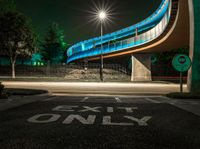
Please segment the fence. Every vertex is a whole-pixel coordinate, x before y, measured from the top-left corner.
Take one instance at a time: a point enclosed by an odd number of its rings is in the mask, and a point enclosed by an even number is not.
[[[74,79],[73,75],[77,79],[81,78],[84,79],[90,79],[90,77],[97,78],[99,78],[99,74],[100,64],[91,63],[86,65],[81,63],[81,64],[72,65],[74,64],[69,65],[61,64],[57,65],[37,66],[17,65],[16,68],[16,76],[21,77],[54,77],[67,78],[65,77]],[[155,81],[167,81],[178,82],[179,80],[179,73],[172,68],[171,64],[157,64],[152,66],[151,70],[152,74],[152,79]],[[131,70],[118,64],[104,64],[104,74],[107,75],[107,78],[115,78],[115,80],[118,78],[122,80],[130,81]],[[11,67],[9,66],[0,66],[0,76],[11,76]],[[184,73],[184,80],[186,83],[187,79],[187,73],[188,72]]]
[[[19,65],[16,66],[16,76],[22,76],[41,77],[64,77],[68,74],[73,70],[79,69],[77,70],[96,70],[100,69],[100,65],[98,64],[92,64],[84,65],[86,64],[67,65],[63,64],[59,64],[57,65],[38,66]],[[109,72],[111,72],[115,71],[115,73],[120,74],[130,75],[130,71],[125,67],[122,66],[118,64],[104,64],[104,69],[114,70]],[[11,74],[11,67],[9,66],[0,66],[0,76],[10,76]]]

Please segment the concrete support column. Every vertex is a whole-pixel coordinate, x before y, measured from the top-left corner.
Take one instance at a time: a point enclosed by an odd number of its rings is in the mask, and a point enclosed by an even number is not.
[[[199,29],[200,23],[200,5],[199,0],[188,0],[189,5],[190,21],[190,57],[192,61],[192,66],[188,73],[188,88],[190,92],[200,92],[200,27]]]
[[[132,64],[132,68],[131,81],[150,81],[152,80],[151,73],[151,54],[135,54],[131,56]]]

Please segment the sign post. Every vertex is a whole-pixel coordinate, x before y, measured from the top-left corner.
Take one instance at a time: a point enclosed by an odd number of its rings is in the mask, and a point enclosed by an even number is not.
[[[176,71],[177,70],[179,73],[180,71],[180,91],[182,94],[183,90],[183,72],[184,72],[188,71],[191,66],[191,60],[189,56],[182,54],[178,54],[180,55],[176,55],[173,59],[172,64]]]
[[[182,94],[183,90],[183,74],[184,73],[180,72],[180,91]]]

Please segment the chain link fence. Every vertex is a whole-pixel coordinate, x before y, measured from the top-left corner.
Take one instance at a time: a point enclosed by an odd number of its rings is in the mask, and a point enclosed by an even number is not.
[[[75,70],[85,71],[91,71],[98,72],[99,68],[100,70],[100,65],[98,64],[86,64],[88,65],[83,64],[79,64],[73,65],[58,64],[56,65],[37,66],[19,65],[17,65],[16,68],[16,76],[20,76],[39,77],[65,77],[65,76],[70,74],[71,72]],[[114,73],[120,75],[130,75],[130,71],[127,68],[117,64],[104,64],[104,68],[105,72],[109,73],[110,71],[111,75]],[[10,76],[11,74],[11,66],[0,66],[0,76]]]
[[[69,80],[99,80],[100,76],[99,77],[100,71],[100,64],[92,63],[88,64],[84,64],[80,63],[82,64],[72,64],[68,65],[64,64],[52,65],[37,66],[19,65],[16,66],[16,76],[19,77],[45,77],[49,78],[53,77],[62,78]],[[155,81],[164,81],[179,82],[179,76],[180,74],[172,68],[171,64],[157,64],[152,66],[151,70],[152,74],[152,80]],[[104,76],[108,81],[113,80],[130,81],[131,74],[131,70],[118,64],[104,64],[104,70],[103,72]],[[0,66],[0,76],[3,77],[10,77],[11,75],[11,66]],[[185,83],[187,80],[187,72],[185,72],[183,78]]]

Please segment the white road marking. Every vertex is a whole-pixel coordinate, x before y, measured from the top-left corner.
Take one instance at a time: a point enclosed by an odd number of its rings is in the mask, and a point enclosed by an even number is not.
[[[103,125],[108,125],[113,126],[111,125],[116,126],[130,126],[135,124],[132,123],[121,122],[115,123],[117,122],[112,122],[112,117],[110,116],[103,116],[102,126]]]
[[[117,102],[118,103],[122,103],[121,99],[117,97],[115,97],[115,99]]]
[[[136,124],[137,122],[138,126],[148,126],[147,122],[153,117],[149,116],[145,116],[141,118],[137,118],[129,115],[122,115],[121,118],[123,118],[123,121],[120,121],[120,119],[116,121],[115,120],[111,115],[102,115],[102,119],[101,117],[102,122],[99,123],[98,119],[97,121],[96,119],[97,115],[92,115],[84,116],[77,114],[69,114],[62,123],[63,124],[71,124],[75,121],[79,121],[81,124],[86,125],[92,125],[96,123],[98,124],[112,126],[133,126],[135,122]],[[74,105],[76,106],[61,105],[52,109],[52,111],[72,112],[93,112],[97,113],[101,112],[105,112],[106,108],[108,113],[112,113],[114,112],[114,108],[112,107],[104,107],[105,109],[102,109],[103,107],[97,107],[81,106],[82,110],[80,110],[80,106]],[[57,121],[61,118],[62,114],[54,114],[48,113],[45,113],[41,114],[37,114],[27,119],[28,122],[33,123],[41,123],[39,124],[46,123],[59,122]],[[132,113],[133,111],[139,109],[136,107],[117,107],[116,110],[119,109],[123,109],[128,113]],[[128,122],[124,121],[124,118],[130,121],[130,120],[133,122]]]
[[[58,97],[54,96],[52,97],[47,97],[49,98],[42,100],[45,101],[49,101],[53,100],[57,98]]]
[[[95,107],[83,106],[84,109],[79,111],[80,112],[89,112],[87,111],[96,112],[102,112],[97,109],[103,108],[101,107]]]
[[[147,121],[148,121],[153,117],[149,116],[144,116],[143,118],[139,119],[132,116],[123,116],[126,118],[138,123],[139,126],[148,126]]]
[[[114,112],[114,108],[112,107],[107,107],[107,112],[109,113],[113,113]]]
[[[63,124],[71,124],[74,120],[78,120],[80,122],[85,125],[90,125],[94,124],[96,117],[96,115],[89,115],[87,116],[89,117],[85,118],[79,115],[72,115],[74,114],[70,115],[63,121]]]
[[[89,97],[85,97],[80,101],[83,102],[84,102],[89,99]]]
[[[27,120],[28,122],[33,123],[48,123],[57,121],[61,116],[62,115],[56,114],[37,114],[39,115],[35,115]],[[47,119],[42,119],[44,120],[40,119],[42,117],[47,117]]]
[[[169,104],[174,105],[177,103],[171,102],[169,102]]]
[[[102,121],[101,125],[116,126],[133,126],[135,122],[136,124],[137,122],[138,126],[148,126],[148,124],[147,122],[153,117],[149,116],[145,116],[141,118],[137,118],[132,116],[124,116],[122,117],[132,121],[132,123],[128,122],[115,122],[113,121],[111,116],[102,116]],[[26,120],[30,123],[34,123],[45,124],[54,122],[58,121],[61,117],[61,115],[59,114],[53,114],[46,113],[42,114],[38,114],[33,116]],[[86,125],[92,125],[96,123],[94,122],[98,123],[96,120],[96,115],[88,115],[87,117],[76,114],[70,114],[70,115],[66,117],[62,124],[72,124],[73,121],[79,121],[81,124]]]
[[[157,104],[162,102],[159,102],[159,101],[148,98],[145,98],[145,100],[146,100],[153,103],[157,103]]]
[[[200,102],[194,101],[189,100],[191,101],[184,100],[174,99],[173,99],[163,96],[161,97],[166,100],[165,101],[165,102],[173,105],[185,105],[183,104],[188,105],[200,105]]]
[[[193,105],[200,105],[200,103],[196,102],[193,102],[189,104]]]
[[[56,111],[67,112],[74,112],[74,109],[78,107],[79,106],[74,106],[64,105],[60,105],[62,106],[58,106],[52,109],[52,111]]]
[[[138,108],[136,107],[118,107],[118,109],[123,109],[124,110],[128,113],[133,113],[133,110],[138,110]]]
[[[11,102],[13,101],[13,99],[9,99],[6,101]]]

